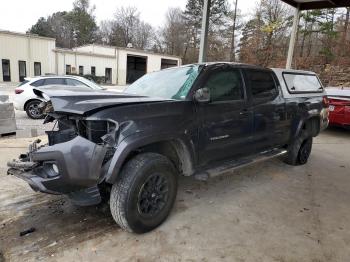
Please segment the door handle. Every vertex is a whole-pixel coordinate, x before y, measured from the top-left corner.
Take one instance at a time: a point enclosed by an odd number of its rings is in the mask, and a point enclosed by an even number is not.
[[[248,113],[248,109],[244,109],[238,114],[243,115]]]

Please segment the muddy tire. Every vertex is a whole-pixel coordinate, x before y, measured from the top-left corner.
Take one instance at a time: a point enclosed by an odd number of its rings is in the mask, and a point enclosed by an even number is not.
[[[112,216],[119,226],[128,231],[139,234],[149,232],[164,222],[170,213],[176,197],[177,191],[177,171],[168,158],[162,155],[153,153],[141,153],[128,161],[122,170],[117,181],[112,187],[110,198],[110,208]]]
[[[313,140],[312,136],[307,133],[309,132],[303,131],[302,131],[300,135],[288,146],[288,152],[284,160],[285,163],[296,166],[306,164],[311,153]]]
[[[39,110],[39,104],[42,102],[39,100],[34,100],[27,103],[25,110],[29,118],[30,117],[32,119],[43,119],[45,116],[40,108]]]

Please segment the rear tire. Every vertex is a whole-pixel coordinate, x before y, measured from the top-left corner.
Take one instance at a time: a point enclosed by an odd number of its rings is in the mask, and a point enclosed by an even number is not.
[[[288,151],[287,155],[284,160],[285,163],[296,166],[306,164],[311,153],[313,140],[312,136],[307,133],[309,132],[303,131],[302,131],[300,135],[288,146]]]
[[[142,153],[129,160],[121,171],[119,178],[112,187],[110,198],[110,208],[112,216],[119,226],[128,231],[139,234],[149,232],[163,223],[170,213],[176,197],[177,191],[177,171],[168,158],[162,155],[154,153]]]
[[[45,117],[45,114],[43,114],[42,110],[38,108],[39,104],[43,101],[38,100],[34,100],[27,103],[25,110],[29,118],[30,117],[32,119],[41,119]]]

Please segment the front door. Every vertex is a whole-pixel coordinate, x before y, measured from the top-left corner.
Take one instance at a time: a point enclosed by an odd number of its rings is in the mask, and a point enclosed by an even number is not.
[[[198,149],[199,164],[203,166],[213,162],[229,159],[247,154],[251,150],[252,128],[252,112],[248,107],[241,71],[229,65],[225,65],[210,72],[202,87],[209,88],[211,100],[209,103],[201,104],[197,104],[197,112],[201,125],[199,129],[199,142]]]

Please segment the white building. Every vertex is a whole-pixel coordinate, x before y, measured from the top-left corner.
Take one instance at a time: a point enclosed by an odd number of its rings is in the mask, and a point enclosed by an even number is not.
[[[76,74],[85,75],[89,74],[106,77],[106,83],[122,85],[131,83],[144,74],[162,69],[168,67],[181,65],[181,59],[175,56],[159,54],[131,48],[123,48],[91,44],[71,49],[56,48],[55,43],[55,39],[35,35],[18,33],[6,31],[0,31],[0,58],[1,62],[0,77],[0,82],[19,82],[23,81],[24,77],[31,77],[40,75],[51,74],[63,75],[66,74]]]

